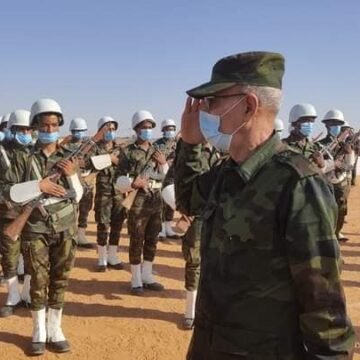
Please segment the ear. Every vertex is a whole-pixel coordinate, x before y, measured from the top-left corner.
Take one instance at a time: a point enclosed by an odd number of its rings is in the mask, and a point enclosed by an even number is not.
[[[246,107],[245,108],[245,114],[250,118],[254,116],[258,111],[259,107],[259,101],[258,97],[254,94],[253,93],[249,93],[246,97],[245,102]]]

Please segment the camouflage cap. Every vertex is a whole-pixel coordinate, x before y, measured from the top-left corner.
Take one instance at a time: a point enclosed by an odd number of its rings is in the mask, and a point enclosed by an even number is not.
[[[201,98],[213,95],[218,92],[239,84],[258,86],[264,86],[282,89],[282,79],[284,72],[284,58],[280,53],[264,52],[248,52],[229,56],[221,59],[214,65],[212,72],[211,80],[206,83],[187,91],[188,95],[195,98]]]

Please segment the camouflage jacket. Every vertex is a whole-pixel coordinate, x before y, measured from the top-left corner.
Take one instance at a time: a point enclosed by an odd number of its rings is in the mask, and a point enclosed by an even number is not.
[[[185,144],[181,148],[176,163],[175,187],[178,206],[181,212],[191,215],[201,210],[203,223],[201,242],[201,271],[196,311],[195,326],[208,328],[211,333],[211,345],[215,351],[248,356],[252,359],[282,360],[327,359],[348,359],[354,342],[354,331],[347,315],[344,295],[340,279],[340,252],[334,231],[337,214],[336,205],[331,188],[313,165],[301,155],[291,150],[275,134],[241,165],[229,159],[203,173],[201,147]]]
[[[14,162],[15,155],[19,152],[24,152],[25,154],[29,154],[31,150],[32,146],[24,146],[19,144],[15,141],[10,141],[12,142],[7,142],[0,145],[0,181],[1,189],[4,190],[4,175]],[[12,204],[5,199],[5,194],[0,194],[0,219],[12,219],[18,216],[20,210],[19,207]]]
[[[15,184],[32,180],[40,180],[48,176],[51,170],[57,162],[68,157],[72,153],[68,150],[60,145],[55,152],[50,155],[49,157],[42,152],[41,148],[35,145],[30,154],[25,152],[18,152],[14,155],[12,167],[5,173],[4,178],[7,198],[10,200],[9,190],[11,186]],[[24,228],[24,232],[45,233],[56,233],[68,230],[72,235],[75,231],[76,223],[75,208],[72,200],[68,199],[60,199],[56,198],[56,201],[44,201],[44,207],[47,214],[45,217],[38,208],[34,209]],[[58,179],[57,183],[66,189],[70,188],[67,178],[62,176]]]
[[[160,172],[157,165],[155,161],[152,160],[152,157],[157,148],[154,144],[151,144],[148,150],[146,151],[142,148],[136,143],[129,144],[124,150],[126,161],[123,162],[123,165],[120,164],[120,170],[123,174],[127,174],[131,177],[134,178],[139,175],[143,175],[148,177],[149,179],[157,181],[163,181],[165,175]]]
[[[201,145],[201,160],[203,172],[207,171],[215,164],[220,160],[220,155],[218,151],[214,148],[209,145]],[[163,188],[171,184],[174,184],[175,178],[175,165],[181,146],[183,146],[183,141],[180,139],[177,144],[173,163],[170,167],[166,175],[163,184]]]
[[[309,159],[313,153],[317,152],[321,149],[321,145],[318,144],[313,142],[307,138],[305,138],[299,139],[295,134],[291,133],[287,138],[281,140],[284,142],[289,145],[292,149],[300,153]]]
[[[115,194],[120,195],[119,191],[115,187],[116,180],[119,175],[119,166],[114,164],[98,172],[96,179],[96,192],[99,197],[102,194],[106,195]],[[96,151],[96,155],[107,154],[117,154],[119,161],[120,166],[126,162],[126,158],[123,151],[122,147],[114,142],[111,150],[107,149],[105,142],[101,142],[97,144]]]

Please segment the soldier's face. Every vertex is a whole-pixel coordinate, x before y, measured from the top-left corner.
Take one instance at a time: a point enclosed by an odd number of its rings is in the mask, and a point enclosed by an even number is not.
[[[26,134],[32,134],[32,128],[29,127],[15,126],[11,129],[15,132]]]
[[[53,114],[45,114],[40,116],[39,122],[39,126],[38,130],[42,132],[45,132],[50,133],[59,131],[59,119],[57,115]]]

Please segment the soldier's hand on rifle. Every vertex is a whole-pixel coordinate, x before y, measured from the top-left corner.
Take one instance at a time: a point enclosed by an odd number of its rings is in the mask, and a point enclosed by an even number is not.
[[[68,176],[74,175],[76,172],[76,165],[73,161],[65,159],[64,160],[60,160],[56,165],[62,172],[63,175]]]
[[[78,166],[79,168],[84,169],[85,167],[85,161],[83,157],[77,157],[76,160],[78,164]]]
[[[152,156],[153,160],[157,162],[159,165],[163,165],[166,164],[166,159],[165,155],[161,153],[161,152],[157,150],[157,152],[156,150]]]
[[[343,152],[346,154],[351,154],[353,150],[350,144],[344,144],[343,148]]]
[[[142,189],[146,191],[148,187],[148,178],[139,176],[137,176],[134,180],[131,186],[135,189]]]
[[[335,169],[339,170],[343,170],[343,161],[339,159],[337,160],[335,160],[334,163]]]
[[[118,155],[120,154],[116,153],[113,153],[110,155],[112,164],[117,165],[118,165],[120,161],[119,162],[119,157]]]
[[[323,156],[318,150],[311,155],[311,158],[316,164],[319,168],[324,168],[325,166],[325,161]]]
[[[45,178],[39,182],[39,186],[41,191],[42,192],[49,195],[57,197],[62,197],[65,195],[66,191],[63,187],[55,183],[51,180],[51,177],[47,177]]]

